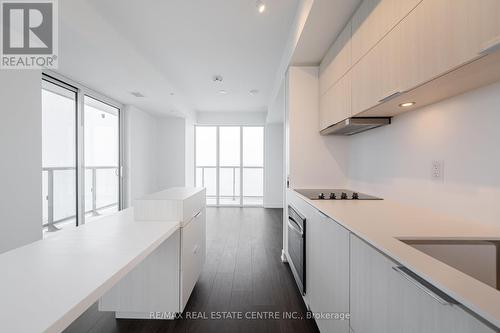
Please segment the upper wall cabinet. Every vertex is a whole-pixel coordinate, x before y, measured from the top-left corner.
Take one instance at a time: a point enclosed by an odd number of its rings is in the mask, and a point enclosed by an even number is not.
[[[391,33],[379,43],[364,57],[352,69],[352,114],[353,116],[397,94],[401,91],[401,78],[398,71],[400,67],[400,57],[399,38]]]
[[[392,29],[414,8],[423,0],[364,0],[352,18],[352,64],[355,64]]]
[[[324,129],[331,125],[341,121],[351,116],[351,99],[352,83],[351,72],[349,71],[338,81],[334,85],[328,89],[324,95],[320,97],[320,112],[319,116],[320,126],[320,130]]]
[[[331,88],[351,67],[351,23],[349,22],[340,34],[322,61],[320,67],[320,95],[325,94],[329,88]]]
[[[352,116],[372,117],[377,116],[393,116],[416,107],[421,107],[490,83],[500,80],[500,51],[496,52],[500,47],[500,0],[365,0],[358,9],[351,20],[351,43],[344,40],[348,34],[344,32],[325,59],[320,78],[324,90],[320,96],[320,130]],[[337,52],[339,45],[350,45],[351,62],[349,82],[352,90],[339,97],[339,90],[345,91],[346,83],[340,85],[343,71],[335,70],[333,64],[345,64],[340,68],[345,69],[349,61],[344,59],[348,51]],[[412,101],[416,106],[402,109],[399,104]],[[333,54],[337,54],[338,59],[330,59]],[[346,98],[351,98],[350,104],[345,102]]]
[[[495,43],[500,36],[500,0],[425,0],[399,25],[394,33],[400,39],[401,61],[400,74],[403,83],[402,90],[409,90],[446,72],[454,69],[481,56],[482,51]]]

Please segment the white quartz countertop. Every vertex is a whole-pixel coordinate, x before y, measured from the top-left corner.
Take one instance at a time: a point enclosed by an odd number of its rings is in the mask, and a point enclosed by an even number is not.
[[[168,189],[153,193],[140,198],[140,200],[179,200],[181,201],[191,197],[196,194],[204,191],[204,188],[188,187],[173,187]]]
[[[110,216],[104,217],[91,223],[75,228],[60,231],[47,238],[0,255],[0,323],[2,332],[30,333],[47,332],[60,332],[72,322],[116,283],[168,238],[179,228],[179,222],[159,222],[137,223],[133,221],[133,211],[129,209]]]
[[[397,203],[389,200],[351,200],[347,201],[321,200],[310,200],[295,192],[314,207],[382,252],[408,268],[496,326],[500,328],[500,291],[493,288],[435,259],[400,241],[399,239],[435,239],[458,240],[468,239],[477,240],[500,240],[500,228],[493,225],[455,219],[444,216],[431,211]]]

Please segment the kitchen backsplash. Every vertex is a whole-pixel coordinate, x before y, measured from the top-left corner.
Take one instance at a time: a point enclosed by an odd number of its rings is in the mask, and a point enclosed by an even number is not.
[[[392,125],[353,136],[349,139],[348,176],[350,188],[406,203],[428,208],[460,218],[477,221],[500,224],[500,82],[492,85],[395,117]],[[438,172],[432,168],[435,164]]]

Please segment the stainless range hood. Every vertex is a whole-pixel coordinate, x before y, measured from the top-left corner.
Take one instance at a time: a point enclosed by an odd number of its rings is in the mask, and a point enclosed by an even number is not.
[[[368,130],[387,125],[391,123],[391,117],[352,117],[354,118],[349,118],[338,123],[330,126],[320,131],[320,135],[342,135],[347,136],[363,132]]]

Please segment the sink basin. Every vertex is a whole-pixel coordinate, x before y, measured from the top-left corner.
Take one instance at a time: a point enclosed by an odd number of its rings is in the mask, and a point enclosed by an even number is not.
[[[494,240],[419,240],[401,240],[401,241],[426,254],[466,274],[500,291],[500,241]]]

